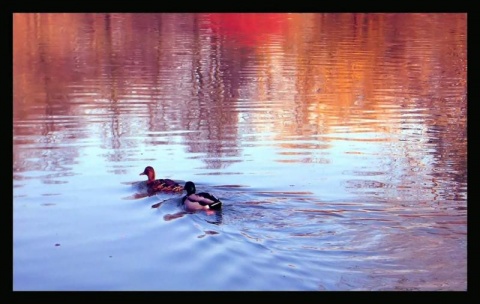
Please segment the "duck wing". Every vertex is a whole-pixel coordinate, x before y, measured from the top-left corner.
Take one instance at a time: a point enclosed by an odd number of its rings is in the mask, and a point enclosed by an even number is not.
[[[205,205],[209,205],[210,209],[212,209],[216,210],[221,209],[222,205],[222,203],[218,198],[213,195],[209,193],[203,192],[199,193],[197,195],[210,200],[214,202],[209,204],[205,203],[201,203],[199,204]]]
[[[174,181],[170,179],[159,179],[155,181],[155,183],[151,186],[151,190],[156,191],[166,191],[179,192],[183,191],[183,187]]]
[[[197,193],[197,195],[202,197],[213,201],[214,202],[219,202],[220,200],[216,197],[213,195],[209,193],[203,192],[199,193]]]

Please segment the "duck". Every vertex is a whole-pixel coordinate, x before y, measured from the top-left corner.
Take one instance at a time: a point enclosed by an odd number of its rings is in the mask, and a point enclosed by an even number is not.
[[[182,199],[183,204],[188,211],[207,210],[218,210],[222,208],[222,202],[218,198],[211,194],[206,192],[196,193],[196,189],[195,184],[191,181],[187,181],[183,188],[187,193]]]
[[[170,179],[155,179],[155,171],[153,167],[147,166],[144,170],[140,175],[147,175],[148,179],[146,184],[148,189],[149,194],[152,194],[156,192],[168,192],[181,193],[185,189],[181,185],[174,181]]]

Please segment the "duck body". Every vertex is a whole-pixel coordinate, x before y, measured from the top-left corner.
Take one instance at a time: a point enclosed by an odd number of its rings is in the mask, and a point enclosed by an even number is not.
[[[188,180],[183,188],[188,194],[184,196],[182,200],[185,207],[187,211],[208,210],[217,210],[222,208],[222,202],[218,198],[211,194],[206,192],[196,193],[196,189],[194,183]]]
[[[155,179],[155,172],[152,166],[147,166],[144,170],[140,175],[147,175],[148,179],[146,184],[150,195],[156,192],[167,192],[180,193],[184,190],[182,186],[176,182],[170,179]]]

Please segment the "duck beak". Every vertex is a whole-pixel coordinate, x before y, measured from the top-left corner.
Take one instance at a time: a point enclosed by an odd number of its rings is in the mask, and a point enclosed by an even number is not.
[[[138,175],[147,175],[143,172]]]

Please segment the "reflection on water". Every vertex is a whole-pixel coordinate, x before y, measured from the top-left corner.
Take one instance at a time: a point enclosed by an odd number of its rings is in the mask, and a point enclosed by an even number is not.
[[[14,289],[43,289],[306,290],[466,290],[467,137],[466,132],[466,14],[215,14],[13,14],[13,94]],[[200,252],[204,246],[223,246],[217,257],[222,258],[223,280],[209,286],[187,285],[178,283],[191,277],[187,268],[165,276],[175,277],[170,282],[150,282],[142,267],[131,262],[133,251],[126,250],[121,271],[137,282],[85,283],[86,273],[55,274],[49,283],[34,283],[40,270],[23,250],[42,250],[38,240],[49,240],[59,233],[54,226],[70,232],[69,214],[92,224],[91,206],[107,217],[105,237],[115,240],[108,246],[95,238],[94,227],[83,223],[83,234],[68,234],[79,245],[89,243],[89,249],[70,249],[75,255],[84,253],[90,266],[101,262],[91,255],[124,244],[114,237],[127,225],[139,251],[151,241],[138,236],[153,229],[167,231]],[[141,169],[148,165],[158,167],[157,178],[192,180],[203,188],[212,190],[227,203],[221,214],[185,214],[173,197],[141,195],[133,186]],[[186,246],[161,232],[163,242],[171,243],[171,252],[155,251],[155,260],[181,260]],[[255,254],[243,275],[229,268],[229,264],[244,265],[236,259]],[[204,276],[215,258],[202,254],[200,258],[206,265],[191,272]],[[55,259],[45,253],[50,266],[68,261],[68,255]],[[164,221],[138,225],[136,221],[148,222],[152,213]],[[272,280],[251,279],[260,270]],[[71,283],[60,282],[59,278],[69,278]],[[41,222],[57,222],[51,227]],[[126,211],[135,214],[127,220]],[[44,210],[57,210],[47,215]]]

